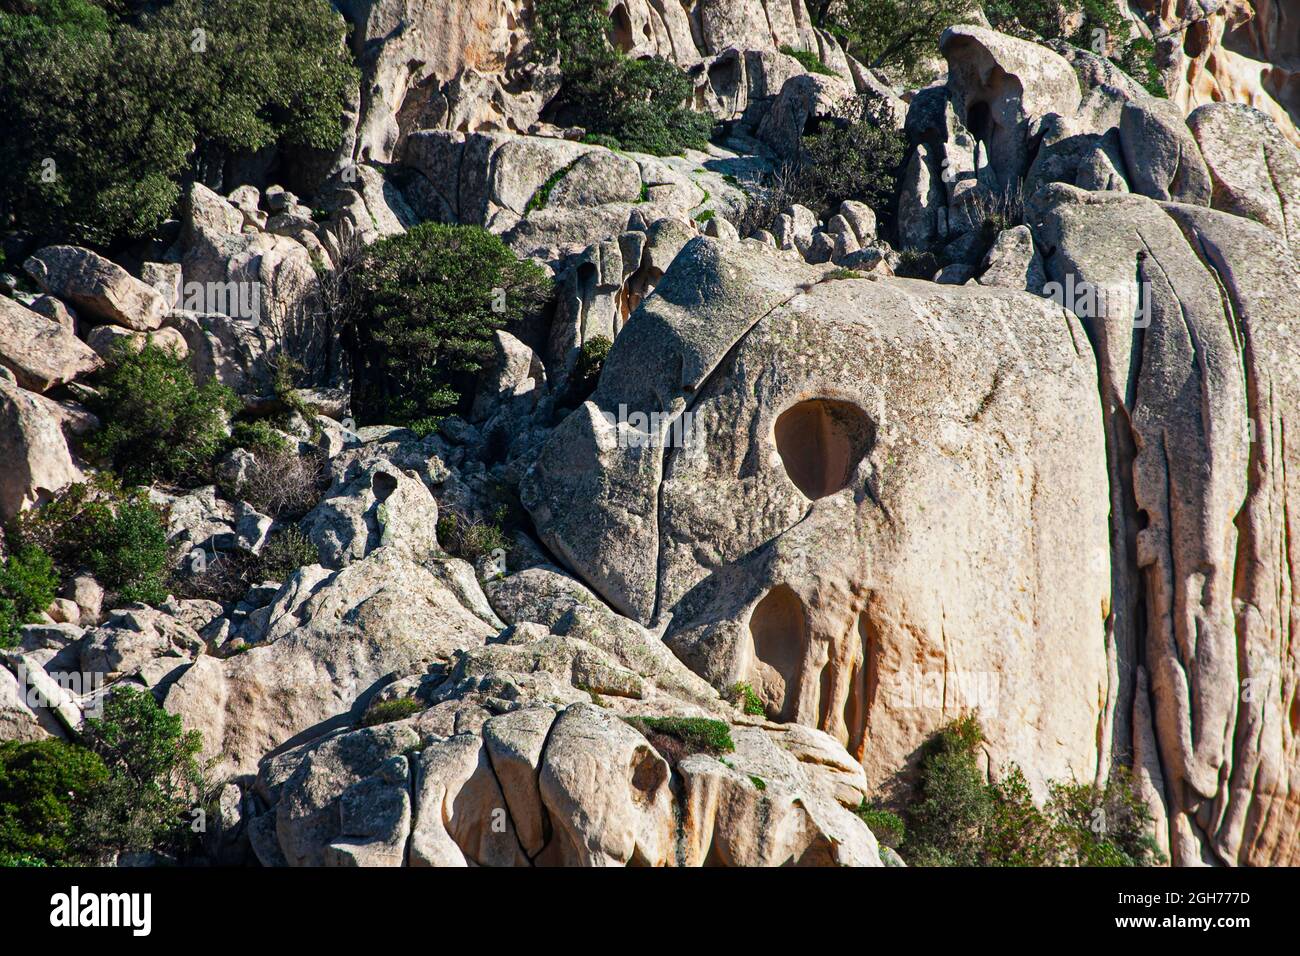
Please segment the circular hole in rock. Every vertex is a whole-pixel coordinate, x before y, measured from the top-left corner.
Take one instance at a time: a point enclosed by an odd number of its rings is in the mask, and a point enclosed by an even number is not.
[[[779,416],[774,427],[775,442],[786,471],[791,480],[806,497],[814,500],[834,494],[848,485],[857,466],[870,449],[874,436],[870,420],[860,408],[850,403],[826,399],[812,399],[794,405]]]

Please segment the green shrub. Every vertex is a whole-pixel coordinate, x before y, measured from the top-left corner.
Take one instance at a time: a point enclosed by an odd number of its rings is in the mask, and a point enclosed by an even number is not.
[[[165,578],[169,555],[165,512],[150,501],[142,490],[127,491],[110,475],[99,475],[91,482],[73,484],[45,506],[18,515],[7,530],[7,539],[13,548],[36,547],[50,554],[61,579],[84,569],[92,572],[101,585],[114,593],[110,597],[125,602],[157,603],[167,597]]]
[[[798,50],[788,45],[781,45],[780,52],[794,58],[809,72],[823,75],[834,76],[839,75],[836,71],[823,64],[816,53],[810,51]]]
[[[1048,806],[1067,859],[1080,866],[1162,866],[1165,860],[1153,836],[1150,810],[1137,793],[1131,771],[1121,767],[1113,771],[1105,786],[1100,788],[1093,784],[1055,783],[1051,785]]]
[[[283,581],[296,570],[304,566],[320,563],[319,550],[304,533],[296,527],[291,527],[273,533],[260,553],[261,577],[267,580]]]
[[[919,250],[905,249],[899,252],[898,263],[894,269],[896,277],[931,280],[941,267],[938,257],[934,253],[927,250]]]
[[[967,715],[942,730],[923,747],[916,798],[906,809],[905,838],[899,852],[912,865],[967,866],[1157,866],[1162,860],[1151,832],[1151,812],[1133,788],[1131,776],[1121,769],[1114,772],[1106,787],[1056,782],[1049,785],[1050,797],[1042,808],[1035,804],[1022,770],[1012,763],[997,780],[986,783],[979,768],[977,754],[984,737],[976,717]]]
[[[362,423],[410,424],[453,411],[471,392],[478,374],[492,354],[492,332],[542,306],[550,286],[543,269],[531,261],[520,261],[500,239],[482,228],[424,223],[403,234],[371,245],[349,291],[347,338],[354,374],[353,402]]]
[[[0,5],[0,128],[23,130],[23,135],[0,138],[0,222],[12,216],[38,236],[103,246],[146,235],[170,214],[179,196],[178,181],[191,169],[218,170],[227,156],[276,144],[334,148],[342,139],[341,115],[358,78],[343,43],[344,22],[325,0],[177,0],[167,5],[111,4],[80,0],[34,0]]]
[[[406,697],[393,699],[373,704],[367,709],[362,722],[362,726],[369,727],[405,719],[421,712],[425,709],[425,705],[415,698]]]
[[[737,701],[743,712],[748,715],[759,716],[765,716],[766,710],[760,698],[754,689],[748,683],[736,683],[729,689],[728,698]]]
[[[536,191],[530,198],[525,209],[525,215],[535,210],[544,209],[548,202],[551,193],[555,187],[570,172],[573,164],[570,164],[553,173]]]
[[[101,378],[98,394],[92,404],[104,427],[88,441],[88,450],[108,463],[129,482],[148,483],[155,480],[192,481],[206,479],[214,456],[223,448],[226,440],[226,417],[238,407],[232,391],[213,380],[197,385],[186,361],[150,343],[137,352],[129,348],[119,348]]]
[[[562,117],[588,129],[587,141],[610,147],[662,155],[678,154],[688,148],[705,149],[714,124],[711,117],[687,108],[695,90],[688,75],[674,64],[658,57],[631,59],[610,45],[607,35],[610,23],[603,0],[536,0],[534,16],[534,43],[537,56],[544,60],[558,59],[564,82],[554,107]]]
[[[626,722],[648,736],[653,744],[655,736],[672,738],[684,746],[687,753],[703,752],[712,755],[735,751],[728,724],[719,720],[703,718],[670,717],[626,717]]]
[[[912,85],[922,85],[930,80],[929,61],[937,57],[939,36],[945,28],[955,23],[968,22],[971,15],[979,6],[977,0],[834,0],[810,0],[809,10],[816,25],[827,29],[838,37],[851,55],[870,67]]]
[[[984,11],[991,25],[1001,32],[1029,39],[1061,40],[1104,56],[1154,95],[1162,97],[1167,95],[1155,58],[1156,50],[1152,41],[1134,34],[1133,25],[1127,20],[1114,0],[983,0]]]
[[[242,448],[255,453],[259,452],[270,453],[285,452],[289,450],[289,443],[284,436],[265,420],[260,419],[251,421],[239,421],[234,424],[228,445],[232,448]]]
[[[184,732],[180,717],[161,708],[149,691],[126,686],[120,687],[105,701],[102,719],[87,719],[82,731],[84,745],[100,757],[110,775],[94,789],[94,799],[80,811],[78,841],[83,856],[89,860],[102,859],[114,853],[182,849],[188,836],[187,815],[205,796],[205,784],[197,756],[201,748],[201,738],[197,731]]]
[[[508,555],[514,545],[503,529],[504,513],[499,509],[492,523],[484,523],[453,512],[448,512],[439,517],[437,528],[438,541],[446,552],[474,564],[498,551]]]
[[[895,813],[886,809],[871,807],[865,801],[854,812],[860,817],[876,837],[879,843],[896,850],[906,841],[906,828],[902,818]]]
[[[584,401],[594,392],[604,365],[613,344],[607,336],[597,335],[584,342],[580,349],[575,365],[570,388],[571,393],[568,404],[577,405]]]
[[[0,866],[27,865],[60,865],[79,862],[74,846],[78,841],[77,827],[88,803],[108,779],[108,771],[102,760],[88,749],[50,739],[33,742],[8,741],[0,743]]]
[[[90,547],[84,557],[99,583],[115,593],[121,601],[155,604],[165,599],[167,594],[164,578],[168,556],[167,533],[160,509],[141,496],[120,504],[112,518],[106,518],[94,529]]]
[[[795,201],[819,213],[831,213],[845,200],[856,200],[866,204],[883,216],[886,210],[892,209],[899,174],[906,152],[907,144],[905,135],[889,126],[877,126],[867,114],[859,101],[845,106],[849,119],[823,122],[820,128],[803,138],[802,149],[790,186]]]
[[[33,544],[18,549],[5,560],[0,562],[0,648],[14,646],[18,643],[20,628],[26,624],[35,623],[54,600],[58,582],[50,556]]]

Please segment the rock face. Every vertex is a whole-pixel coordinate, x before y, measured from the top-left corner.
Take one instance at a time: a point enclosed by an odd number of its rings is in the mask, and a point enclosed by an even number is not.
[[[1115,699],[1113,751],[1148,752],[1155,741],[1152,787],[1166,804],[1173,862],[1276,863],[1295,859],[1297,762],[1288,721],[1296,696],[1297,660],[1285,647],[1298,617],[1292,589],[1297,556],[1283,519],[1298,491],[1292,476],[1294,451],[1282,439],[1297,405],[1297,269],[1277,235],[1248,220],[1188,205],[1161,205],[1140,197],[1052,186],[1035,198],[1032,225],[1039,245],[1055,251],[1046,261],[1051,278],[1076,289],[1101,290],[1077,303],[1097,352],[1111,476],[1113,589],[1112,648],[1120,678]]]
[[[89,250],[71,246],[51,246],[40,250],[23,265],[46,292],[67,302],[81,314],[98,321],[116,324],[138,331],[146,331],[160,327],[166,309],[165,300],[154,288],[135,278],[119,266]]]
[[[393,548],[382,548],[334,574],[317,565],[299,570],[284,586],[263,615],[265,634],[250,650],[224,660],[203,655],[176,683],[166,696],[166,707],[203,731],[206,755],[218,757],[215,778],[255,771],[259,758],[298,735],[317,736],[334,720],[340,721],[388,675],[418,671],[421,666],[447,659],[454,650],[481,643],[493,630],[467,610],[440,579]]]
[[[1285,139],[1276,125],[1263,113],[1244,105],[1215,103],[1200,107],[1188,117],[1188,124],[1206,161],[1213,183],[1212,205],[1218,209],[1262,223],[1293,247],[1300,242],[1300,150]]]
[[[1138,4],[1147,13],[1158,37],[1157,50],[1169,65],[1162,71],[1172,99],[1185,113],[1212,102],[1246,104],[1267,114],[1293,143],[1300,147],[1300,85],[1297,81],[1297,58],[1300,54],[1300,9],[1294,0],[1233,0],[1212,4],[1189,0],[1157,3],[1151,0]]]
[[[101,364],[93,350],[76,338],[72,331],[57,322],[28,309],[7,298],[0,298],[0,364],[13,372],[20,386],[40,393],[95,370]]]
[[[1104,627],[1109,612],[1102,439],[1091,358],[1076,320],[1036,298],[1014,293],[943,288],[901,280],[823,281],[756,249],[695,239],[617,341],[594,399],[556,429],[523,495],[544,541],[615,607],[647,624],[666,624],[668,646],[719,688],[741,680],[756,688],[771,718],[822,728],[863,759],[873,782],[896,769],[953,708],[977,705],[998,728],[998,761],[1016,760],[1046,776],[1096,776],[1095,734],[1106,694]],[[1052,583],[1068,573],[1077,583],[1067,596]],[[925,683],[946,684],[937,705]],[[979,343],[1011,343],[1001,355]]]
[[[272,804],[264,830],[274,830],[273,844],[259,851],[262,858],[297,865],[398,865],[427,866],[630,865],[881,865],[880,851],[868,828],[846,808],[858,806],[865,792],[864,772],[831,739],[817,731],[741,717],[664,650],[655,637],[607,611],[586,611],[551,628],[535,623],[517,625],[483,648],[457,654],[448,673],[424,679],[421,715],[370,729],[342,730],[266,760],[258,773],[257,790]],[[724,754],[698,752],[620,719],[620,714],[667,713],[718,718],[734,743]],[[583,658],[581,678],[565,674],[554,663],[567,652]],[[678,697],[683,682],[696,684],[694,705]],[[587,701],[599,688],[600,706]]]
[[[81,472],[72,459],[61,426],[59,406],[43,397],[20,388],[12,382],[0,378],[0,458],[5,464],[0,470],[0,521],[7,521],[24,508],[46,501],[62,488],[81,477]]]

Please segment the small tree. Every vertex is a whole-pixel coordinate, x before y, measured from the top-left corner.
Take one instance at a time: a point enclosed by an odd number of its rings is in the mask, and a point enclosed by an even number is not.
[[[796,201],[820,213],[831,213],[844,199],[864,202],[884,218],[892,207],[901,165],[905,156],[907,143],[904,135],[891,127],[877,124],[867,113],[862,101],[854,99],[840,108],[846,119],[824,121],[818,129],[803,138],[801,154],[795,166],[791,187]]]
[[[31,865],[60,865],[78,862],[76,850],[80,817],[97,791],[108,780],[108,771],[100,757],[81,747],[52,739],[32,742],[0,741],[0,866]]]
[[[540,307],[550,290],[545,270],[531,261],[522,261],[497,237],[482,228],[427,223],[372,245],[349,287],[347,340],[354,373],[353,404],[362,422],[401,424],[424,429],[432,428],[438,418],[456,409],[472,388],[477,374],[492,354],[492,332]]]
[[[937,53],[937,41],[943,30],[950,25],[968,20],[979,7],[978,0],[815,0],[811,10],[815,23],[833,32],[854,56],[870,67],[914,83],[927,81],[924,64]]]
[[[146,235],[169,215],[180,195],[178,181],[187,174],[218,169],[228,155],[275,145],[333,148],[343,139],[342,116],[358,77],[344,45],[344,21],[326,0],[177,0],[168,4],[103,3],[92,0],[43,0],[0,4],[0,129],[22,130],[24,135],[0,137],[0,220],[13,214],[25,228],[44,236],[105,246]]]
[[[21,626],[36,622],[53,601],[58,581],[50,556],[36,546],[26,545],[17,550],[6,560],[0,562],[0,648],[16,646]]]
[[[7,541],[17,549],[38,549],[52,556],[58,581],[84,569],[92,572],[117,600],[156,603],[166,598],[165,577],[168,555],[165,513],[140,490],[127,491],[110,475],[100,474],[90,482],[73,484],[44,506],[18,515],[6,531]]]
[[[183,481],[205,478],[214,455],[220,451],[225,441],[227,416],[238,407],[232,391],[213,380],[198,385],[186,362],[149,342],[138,352],[126,347],[119,348],[103,375],[93,407],[103,423],[103,429],[88,442],[88,450],[106,461],[128,481],[146,483],[159,479]]]
[[[83,857],[96,860],[116,853],[179,849],[186,839],[186,816],[205,796],[205,784],[197,756],[201,749],[201,738],[197,731],[184,732],[180,718],[162,709],[147,690],[121,686],[106,700],[102,718],[87,720],[82,732],[84,743],[107,766],[110,776],[96,787],[93,800],[81,810],[78,843]]]
[[[677,154],[688,148],[704,149],[714,126],[711,116],[688,109],[695,89],[689,77],[674,64],[659,57],[632,59],[608,43],[610,23],[604,0],[537,0],[534,15],[534,40],[536,56],[543,61],[557,60],[564,79],[556,110],[587,130],[590,140],[603,145],[659,155]]]

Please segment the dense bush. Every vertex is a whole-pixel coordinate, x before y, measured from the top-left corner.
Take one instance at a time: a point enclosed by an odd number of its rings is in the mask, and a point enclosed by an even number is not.
[[[514,546],[503,529],[504,513],[499,509],[491,522],[484,522],[449,511],[440,516],[437,525],[438,542],[447,553],[474,563],[497,552],[507,555]]]
[[[372,705],[367,710],[362,721],[362,726],[369,727],[402,720],[419,713],[425,709],[425,705],[415,698],[405,697],[378,702]]]
[[[226,443],[226,419],[237,407],[232,391],[213,380],[198,385],[186,361],[150,343],[138,351],[120,347],[102,375],[97,396],[91,403],[104,427],[86,443],[90,453],[103,459],[128,481],[146,483],[160,479],[182,482],[206,479],[213,459]]]
[[[809,72],[822,75],[835,76],[839,75],[836,71],[826,66],[815,52],[796,49],[788,45],[780,46],[780,52],[794,58]]]
[[[968,21],[979,5],[978,0],[810,0],[809,9],[815,23],[836,35],[851,54],[866,65],[912,85],[929,82],[928,61],[938,56],[937,42],[943,30],[953,24]]]
[[[0,866],[26,865],[58,865],[78,862],[79,825],[89,802],[108,779],[108,771],[99,756],[84,748],[53,739],[33,742],[0,742]]]
[[[127,491],[110,475],[99,475],[91,482],[73,484],[45,506],[18,515],[7,529],[6,538],[13,548],[38,548],[52,556],[59,577],[65,578],[83,569],[91,571],[101,585],[111,592],[110,601],[157,603],[166,597],[165,577],[168,560],[166,517],[162,509],[152,503],[141,489]]]
[[[876,837],[879,843],[893,849],[897,849],[906,841],[906,828],[902,818],[890,810],[870,806],[864,802],[855,811]]]
[[[1130,776],[1123,770],[1116,771],[1103,789],[1090,784],[1052,783],[1049,798],[1043,807],[1036,806],[1021,768],[1011,764],[997,781],[986,783],[976,758],[984,735],[975,716],[966,716],[943,729],[923,749],[917,798],[906,810],[906,834],[900,853],[913,865],[964,866],[1154,866],[1163,861],[1151,834],[1152,819],[1149,809],[1134,790]]]
[[[349,290],[345,337],[354,372],[353,403],[362,424],[381,423],[429,427],[432,421],[456,409],[472,391],[478,374],[492,354],[492,332],[542,306],[550,286],[544,270],[530,261],[520,261],[500,239],[482,228],[426,223],[370,246]]]
[[[226,155],[277,144],[333,148],[342,140],[341,115],[357,76],[343,44],[344,22],[325,0],[182,0],[160,5],[97,3],[87,0],[11,0],[0,5],[0,128],[24,132],[0,139],[0,223],[15,216],[17,225],[41,236],[104,245],[145,235],[169,215],[179,197],[179,179],[219,165]]]
[[[848,119],[840,121],[824,121],[818,129],[803,138],[801,153],[790,184],[794,200],[820,214],[831,214],[843,200],[855,200],[867,204],[883,218],[892,207],[899,174],[906,152],[907,142],[904,134],[887,125],[878,125],[867,113],[859,100],[844,106]]]
[[[1133,34],[1133,26],[1123,15],[1114,0],[984,0],[984,9],[991,25],[1002,32],[1030,39],[1061,39],[1071,44],[1108,57],[1113,63],[1155,95],[1164,97],[1166,93],[1155,58],[1156,51],[1153,41]]]
[[[163,710],[148,691],[122,686],[106,700],[102,717],[88,719],[82,731],[84,747],[51,740],[32,743],[0,743],[0,864],[102,864],[120,852],[179,851],[185,847],[188,812],[203,795],[205,784],[196,757],[200,748],[199,734],[182,730],[180,718]]]
[[[691,80],[678,66],[659,57],[632,59],[610,45],[607,35],[610,25],[604,0],[537,0],[535,7],[534,36],[536,55],[547,61],[558,59],[564,82],[555,107],[564,120],[587,128],[589,141],[611,147],[662,155],[678,154],[688,148],[704,149],[714,126],[711,117],[688,109],[694,91]]]
[[[734,751],[735,747],[728,724],[719,720],[689,717],[639,717],[624,717],[626,722],[644,734],[662,755],[674,763],[682,757],[694,753],[717,755]]]
[[[234,424],[228,445],[232,448],[242,448],[254,453],[276,453],[289,451],[289,443],[281,433],[265,420],[258,419],[250,421],[239,421]]]
[[[36,622],[54,599],[58,581],[51,558],[40,548],[29,544],[18,549],[6,560],[0,561],[0,648],[14,646],[18,643],[19,631],[23,625]]]
[[[94,860],[116,853],[182,849],[188,833],[186,816],[204,797],[205,784],[197,756],[201,748],[201,738],[197,731],[184,732],[180,717],[164,710],[147,690],[121,686],[106,700],[102,718],[87,720],[82,730],[83,744],[103,761],[109,770],[108,777],[94,789],[94,799],[79,812],[81,852],[85,858]]]
[[[604,365],[613,344],[607,336],[597,335],[584,342],[579,351],[572,378],[570,400],[568,404],[579,405],[594,392]]]

